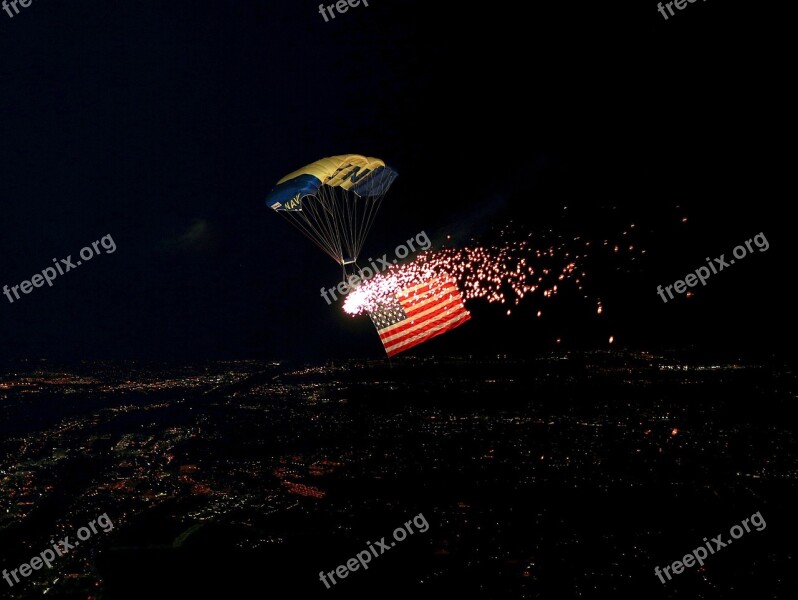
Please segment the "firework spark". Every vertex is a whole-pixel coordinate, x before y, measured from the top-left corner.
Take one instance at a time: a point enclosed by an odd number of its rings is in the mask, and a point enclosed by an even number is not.
[[[590,268],[595,265],[605,269],[610,265],[628,272],[632,265],[646,254],[635,234],[640,233],[634,222],[620,229],[617,241],[605,238],[591,240],[581,235],[559,235],[550,230],[533,233],[515,228],[511,223],[494,233],[489,243],[476,243],[462,247],[446,247],[421,253],[411,262],[395,265],[363,282],[347,296],[343,306],[344,311],[353,316],[374,311],[388,302],[401,290],[435,278],[455,281],[466,302],[482,300],[488,303],[505,305],[503,313],[510,318],[527,308],[540,319],[544,312],[534,298],[546,303],[563,291],[576,294],[592,305],[597,318],[604,318],[605,306],[600,298],[592,296],[585,288]],[[615,343],[615,336],[610,336],[609,343]]]
[[[348,314],[355,315],[375,310],[389,298],[404,288],[432,278],[443,277],[455,280],[465,300],[483,299],[488,302],[518,306],[525,297],[536,294],[548,299],[556,296],[564,284],[570,284],[581,291],[586,273],[580,264],[590,243],[576,238],[566,243],[560,242],[539,247],[533,245],[530,233],[522,240],[512,240],[503,232],[499,243],[488,247],[480,245],[427,251],[419,255],[412,262],[394,266],[366,281],[348,295],[343,307]],[[505,314],[511,315],[511,308]]]

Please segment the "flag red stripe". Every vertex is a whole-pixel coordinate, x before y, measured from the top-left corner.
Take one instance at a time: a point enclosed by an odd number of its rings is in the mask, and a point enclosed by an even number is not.
[[[458,289],[453,287],[450,291],[443,293],[438,297],[431,297],[427,299],[423,305],[417,305],[413,308],[406,306],[404,302],[400,301],[401,306],[405,312],[406,318],[401,321],[388,326],[380,330],[381,335],[387,334],[407,327],[408,320],[422,318],[432,313],[444,304],[456,299],[462,303],[462,297]]]
[[[390,346],[386,346],[386,352],[389,357],[393,356],[437,336],[447,332],[457,327],[470,319],[470,314],[464,310],[451,318],[440,325],[430,328],[421,334],[415,337],[398,344],[394,344]]]
[[[399,292],[396,296],[411,296],[411,295],[427,293],[431,289],[444,285],[453,284],[455,280],[449,279],[432,279],[404,289]]]
[[[397,293],[397,297],[403,304],[407,302],[411,304],[424,300],[432,291],[437,295],[444,288],[452,288],[457,289],[454,280],[435,280],[421,285],[405,289]]]
[[[398,298],[407,315],[416,314],[425,310],[434,302],[439,301],[447,297],[460,297],[460,291],[454,286],[448,286],[438,291],[434,295],[430,294],[423,298],[409,300]]]
[[[417,317],[413,319],[409,318],[379,332],[381,338],[385,341],[392,341],[407,335],[408,331],[414,329],[428,321],[435,319],[441,315],[459,308],[464,311],[461,299],[457,298],[446,298],[431,308],[425,315]]]

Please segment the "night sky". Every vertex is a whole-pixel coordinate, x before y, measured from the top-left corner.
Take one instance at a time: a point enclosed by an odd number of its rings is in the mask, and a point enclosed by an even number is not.
[[[596,261],[589,275],[590,291],[604,301],[601,319],[590,304],[564,294],[537,320],[538,299],[508,318],[502,308],[474,301],[470,323],[415,350],[419,353],[536,352],[554,348],[605,348],[610,334],[619,346],[655,349],[696,347],[711,352],[758,354],[791,351],[794,330],[792,197],[785,175],[792,169],[787,107],[792,69],[779,23],[787,20],[764,5],[696,1],[665,22],[653,1],[570,3],[440,3],[409,0],[375,0],[325,23],[316,3],[304,0],[121,2],[35,0],[12,19],[0,11],[0,199],[2,210],[0,286],[17,284],[109,233],[118,247],[11,304],[0,295],[0,357],[70,359],[139,358],[145,359],[382,357],[383,349],[368,318],[353,319],[321,300],[319,289],[337,284],[341,269],[263,203],[279,177],[325,155],[355,153],[382,157],[400,173],[364,249],[364,256],[380,256],[423,229],[438,244],[490,238],[509,221],[530,232],[546,230],[603,239],[636,222],[647,258],[626,266]],[[694,297],[663,304],[656,291],[762,231],[771,245],[713,278]]]

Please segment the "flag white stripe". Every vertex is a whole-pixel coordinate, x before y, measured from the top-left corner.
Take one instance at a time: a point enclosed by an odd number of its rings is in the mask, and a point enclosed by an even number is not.
[[[408,324],[408,321],[415,321],[423,318],[439,309],[451,300],[457,300],[462,305],[462,298],[458,295],[456,296],[452,295],[445,298],[437,297],[429,300],[429,302],[435,302],[435,304],[424,310],[411,316],[410,315],[404,320],[389,326],[379,331],[381,335],[389,335],[395,330],[404,327]]]
[[[385,345],[386,352],[389,353],[398,348],[409,345],[418,340],[423,338],[432,336],[435,333],[469,316],[467,312],[462,312],[464,313],[455,316],[445,322],[440,324],[401,342],[390,346]],[[422,324],[416,327],[421,327],[424,325]]]
[[[443,289],[439,290],[433,295],[423,300],[419,300],[411,304],[408,299],[398,298],[406,312],[416,310],[420,307],[430,303],[436,299],[441,297],[448,293],[449,295],[459,294],[459,290],[455,286],[451,285]]]
[[[408,314],[406,319],[380,330],[380,335],[391,333],[393,330],[407,325],[407,321],[413,321],[420,319],[429,314],[436,311],[441,305],[445,304],[450,300],[459,300],[462,304],[463,298],[457,288],[452,288],[453,291],[447,292],[448,296],[444,298],[443,294],[428,299],[413,306],[414,309],[420,306],[425,306],[435,301],[435,304],[429,308],[418,313],[414,313],[412,316]]]
[[[429,287],[431,290],[436,288],[436,286],[443,285],[449,286],[454,285],[454,281],[450,279],[443,280],[433,279],[407,288],[401,291],[397,296],[406,296],[411,294],[417,290],[423,287]]]

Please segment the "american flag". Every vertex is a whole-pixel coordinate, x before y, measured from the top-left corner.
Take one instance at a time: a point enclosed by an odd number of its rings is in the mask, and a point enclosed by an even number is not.
[[[369,313],[389,357],[399,353],[455,328],[469,320],[471,315],[465,308],[463,299],[453,280],[436,278],[403,289],[391,297],[376,310]]]

